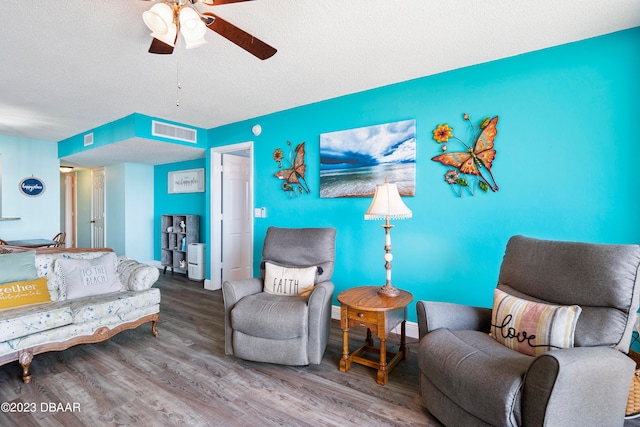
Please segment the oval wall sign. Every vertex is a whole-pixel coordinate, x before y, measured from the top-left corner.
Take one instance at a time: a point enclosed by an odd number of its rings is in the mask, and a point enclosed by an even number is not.
[[[40,196],[44,192],[45,188],[45,184],[41,179],[34,177],[28,177],[19,182],[19,188],[20,192],[27,196],[33,196],[31,197]]]

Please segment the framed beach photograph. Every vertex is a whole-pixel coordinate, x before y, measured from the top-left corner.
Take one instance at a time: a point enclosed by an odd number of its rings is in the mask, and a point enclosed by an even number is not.
[[[401,196],[415,196],[416,126],[415,119],[396,122],[354,129],[320,134],[320,198],[355,197],[373,197],[376,185],[384,182],[385,178],[397,186]]]
[[[168,194],[182,193],[205,192],[205,181],[204,168],[198,168],[200,169],[183,170],[168,173]]]

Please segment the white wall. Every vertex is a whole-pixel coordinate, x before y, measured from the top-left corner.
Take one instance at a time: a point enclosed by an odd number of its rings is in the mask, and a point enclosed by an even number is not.
[[[2,157],[2,216],[7,217],[12,216],[21,217],[19,221],[0,221],[0,238],[6,240],[36,238],[51,238],[60,231],[60,183],[59,161],[57,155],[57,143],[48,141],[43,141],[0,135],[0,153]],[[23,195],[19,190],[19,184],[22,179],[32,176],[41,179],[45,184],[45,190],[40,196],[30,197]]]

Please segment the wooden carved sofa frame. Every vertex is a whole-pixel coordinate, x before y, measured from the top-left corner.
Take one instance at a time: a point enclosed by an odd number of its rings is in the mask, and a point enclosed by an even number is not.
[[[105,326],[97,329],[92,335],[79,336],[63,341],[44,344],[25,349],[19,350],[15,352],[0,356],[0,366],[10,363],[14,361],[18,361],[22,368],[22,378],[24,383],[30,383],[32,376],[30,372],[30,365],[34,356],[45,352],[65,350],[75,345],[96,343],[104,341],[125,330],[129,330],[134,329],[147,322],[151,322],[151,331],[154,337],[158,337],[157,326],[159,318],[159,313],[148,315],[133,321],[121,324],[112,329]],[[40,248],[36,250],[36,254],[58,253],[63,252],[67,253],[98,252],[113,252],[112,248]],[[17,252],[29,250],[28,248],[3,245],[2,248],[12,252]]]
[[[45,344],[17,351],[0,357],[0,366],[14,361],[18,361],[22,368],[22,378],[24,383],[30,383],[32,376],[29,369],[34,356],[43,353],[51,351],[62,351],[76,345],[102,342],[125,330],[134,329],[143,324],[148,322],[152,322],[151,331],[154,336],[158,338],[158,333],[156,329],[159,318],[159,313],[155,313],[141,318],[135,321],[122,324],[112,329],[106,327],[102,327],[96,330],[94,334],[89,336],[80,336],[69,339],[65,341]]]

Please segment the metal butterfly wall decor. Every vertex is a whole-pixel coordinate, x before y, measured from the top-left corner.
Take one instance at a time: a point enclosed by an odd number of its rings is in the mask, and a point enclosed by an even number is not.
[[[446,124],[438,124],[433,133],[433,139],[438,143],[443,143],[441,148],[445,153],[432,158],[432,160],[454,168],[448,169],[444,176],[447,184],[451,185],[455,194],[461,197],[465,188],[472,195],[474,195],[476,186],[486,193],[489,189],[493,192],[500,190],[491,171],[496,154],[494,147],[494,140],[497,134],[498,116],[484,118],[476,130],[471,121],[469,116],[464,112],[463,119],[468,122],[472,137],[471,145],[453,135],[453,128]],[[465,151],[455,152],[447,152],[447,143],[449,139],[453,139],[465,146]]]
[[[281,189],[289,194],[290,199],[293,194],[298,195],[304,192],[311,193],[305,179],[306,166],[304,162],[305,149],[304,151],[305,141],[295,146],[290,154],[289,159],[284,158],[282,150],[278,147],[273,153],[273,157],[281,170],[280,170],[273,175],[282,180]],[[291,148],[291,142],[287,140],[287,145]],[[287,167],[283,168],[283,162]]]

